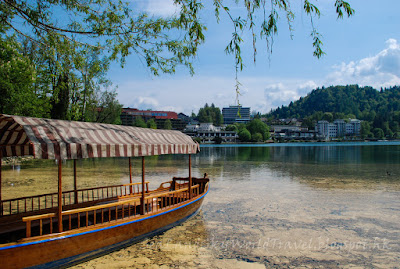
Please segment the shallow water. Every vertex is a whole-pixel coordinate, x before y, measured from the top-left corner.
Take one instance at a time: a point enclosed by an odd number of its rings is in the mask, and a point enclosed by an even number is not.
[[[200,214],[185,223],[162,234],[126,248],[75,266],[75,268],[400,268],[400,145],[364,144],[332,144],[318,145],[292,144],[288,146],[256,146],[202,147],[202,152],[192,158],[194,176],[200,176],[206,172],[211,179],[211,189],[205,200]],[[41,167],[33,168],[33,162],[21,166],[5,169],[3,177],[3,196],[23,196],[42,185],[40,192],[56,191],[56,166],[50,161]],[[86,160],[78,162],[78,175],[79,187],[119,184],[128,182],[127,160],[122,159],[104,160]],[[187,176],[187,156],[161,156],[146,159],[146,176],[154,187],[173,176]],[[67,162],[63,171],[65,189],[72,189],[72,162]],[[140,181],[140,159],[133,162],[136,181]]]

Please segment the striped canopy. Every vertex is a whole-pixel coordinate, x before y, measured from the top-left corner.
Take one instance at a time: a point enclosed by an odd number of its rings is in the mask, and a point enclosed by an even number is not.
[[[157,130],[127,126],[59,120],[26,117],[0,114],[0,146],[3,157],[32,155],[37,159],[73,159],[107,157],[127,157],[146,156],[168,154],[196,154],[199,150],[199,145],[193,141],[190,137],[178,131],[166,130]]]

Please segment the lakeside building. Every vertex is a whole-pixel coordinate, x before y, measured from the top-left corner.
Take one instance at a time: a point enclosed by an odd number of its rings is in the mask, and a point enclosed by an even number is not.
[[[156,123],[158,129],[163,129],[165,124],[165,120],[170,120],[172,125],[173,129],[182,131],[185,127],[187,123],[180,118],[179,118],[177,113],[172,111],[162,111],[144,110],[140,110],[135,108],[131,108],[123,108],[120,117],[122,124],[128,126],[132,126],[136,118],[140,117],[146,122],[151,119],[154,119]],[[181,115],[182,119],[184,117]]]
[[[214,143],[215,139],[217,138],[221,138],[222,142],[235,143],[237,142],[238,134],[234,131],[226,131],[224,130],[220,127],[215,126],[211,123],[201,123],[200,125],[196,124],[188,124],[185,129],[184,132],[185,133],[193,138],[196,137],[200,138],[202,143]]]
[[[289,131],[300,131],[304,130],[306,131],[309,129],[307,128],[301,128],[300,126],[290,125],[271,125],[270,127],[270,131],[275,132],[273,133],[278,133],[284,131],[282,132]]]
[[[227,125],[235,123],[246,123],[250,122],[250,107],[234,106],[229,106],[228,108],[224,108],[222,109],[223,121],[225,125]]]
[[[315,138],[315,131],[311,130],[308,130],[308,128],[298,126],[294,125],[271,125],[270,127],[271,137],[273,137],[277,139],[292,140],[310,140]]]
[[[150,119],[178,119],[178,115],[176,112],[168,111],[160,111],[144,110],[140,110],[135,108],[131,108],[127,107],[129,108],[122,108],[121,116],[120,117],[123,125],[132,125],[136,117],[142,117],[143,121],[147,121]]]
[[[181,119],[172,119],[158,118],[160,119],[155,119],[155,122],[157,126],[157,129],[164,129],[165,123],[168,120],[170,120],[172,127],[173,130],[176,130],[183,131],[187,123],[182,121]]]
[[[178,119],[181,119],[181,121],[187,124],[189,123],[191,119],[190,118],[190,117],[183,113],[180,113],[177,115]]]
[[[329,121],[324,120],[318,121],[315,127],[316,134],[323,139],[329,140],[333,138],[354,137],[359,137],[361,130],[361,121],[357,119],[352,119],[348,122],[342,119],[338,119],[331,123],[327,122]]]

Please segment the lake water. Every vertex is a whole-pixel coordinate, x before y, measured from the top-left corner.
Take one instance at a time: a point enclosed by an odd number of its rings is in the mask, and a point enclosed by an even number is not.
[[[126,248],[75,266],[75,268],[400,268],[400,143],[304,143],[299,144],[247,145],[232,145],[216,147],[202,146],[200,153],[192,157],[193,176],[201,176],[206,172],[211,179],[210,190],[198,215],[183,224],[162,234]],[[57,191],[57,169],[52,161],[32,161],[23,165],[5,169],[3,176],[3,199],[44,192]],[[126,159],[94,159],[78,161],[78,188],[128,183],[128,165]],[[188,176],[187,156],[160,156],[148,158],[146,162],[146,179],[151,181],[151,187],[157,187],[160,182],[169,180],[173,176]],[[63,171],[65,190],[72,189],[72,162],[67,162]],[[140,159],[133,161],[135,181],[140,181]]]

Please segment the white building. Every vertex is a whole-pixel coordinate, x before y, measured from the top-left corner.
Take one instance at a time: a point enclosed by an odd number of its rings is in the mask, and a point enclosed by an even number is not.
[[[329,121],[324,120],[318,121],[315,127],[315,132],[316,130],[317,135],[325,139],[337,138],[349,136],[359,136],[361,129],[361,121],[357,119],[351,119],[348,123],[341,119],[337,119],[332,123],[327,122]]]
[[[346,127],[346,122],[342,119],[336,119],[333,123],[335,126],[336,124],[337,131],[336,136],[331,136],[334,137],[343,137],[347,134],[345,133]]]
[[[326,138],[330,137],[328,135],[328,128],[329,122],[325,120],[320,120],[322,121],[318,121],[315,127],[315,130],[318,135],[322,137]]]
[[[346,124],[346,135],[351,136],[359,136],[361,132],[361,121],[357,119],[351,119],[349,123]]]
[[[289,131],[298,132],[303,131],[301,130],[305,128],[298,127],[300,126],[288,125],[271,125],[271,131],[278,133],[279,133],[283,131]]]
[[[189,124],[185,127],[184,131],[191,132],[197,132],[198,128],[199,130],[199,125],[195,124]]]
[[[200,125],[198,129],[199,132],[207,131],[212,132],[219,131],[222,129],[219,127],[217,127],[212,124],[214,123],[200,123]]]
[[[327,138],[338,137],[339,130],[338,125],[337,125],[333,123],[328,123],[328,133]]]
[[[231,142],[231,143],[235,142],[238,137],[237,133],[234,131],[227,131],[221,130],[221,127],[214,126],[212,123],[202,123],[199,125],[187,125],[184,131],[184,132],[190,136],[194,137],[198,137],[201,139],[202,143],[214,143],[215,138],[220,137],[222,140],[222,142]]]

